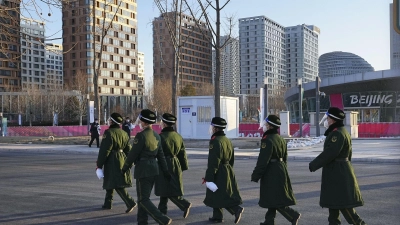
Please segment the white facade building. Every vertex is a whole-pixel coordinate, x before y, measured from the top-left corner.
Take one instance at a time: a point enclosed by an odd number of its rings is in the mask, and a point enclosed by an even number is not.
[[[63,87],[63,49],[62,44],[55,44],[47,43],[45,49],[46,47],[46,71],[47,85],[47,89],[51,90],[55,90],[60,89]]]
[[[44,37],[45,31],[44,22],[30,19],[26,18],[21,18],[20,22],[21,36],[21,80],[22,90],[31,89],[46,89],[46,65],[45,56]]]
[[[268,94],[272,96],[280,94],[284,91],[286,81],[285,66],[285,38],[284,27],[276,22],[264,16],[258,16],[239,19],[240,63],[240,94],[260,94],[260,88],[264,87],[264,78],[268,76]]]
[[[313,25],[307,25],[303,24],[301,25],[285,27],[286,43],[286,85],[288,88],[297,86],[297,79],[302,78],[302,83],[306,83],[315,81],[318,74],[318,38],[320,33],[320,29]]]
[[[393,4],[390,4],[390,19],[389,17],[390,23],[390,69],[400,69],[400,34],[395,31],[393,23]]]
[[[231,37],[224,47],[222,48],[220,53],[221,61],[221,69],[220,82],[221,96],[234,96],[240,93],[240,72],[239,49],[239,39]],[[215,50],[213,50],[212,55],[212,59],[213,65],[212,69],[213,75],[213,84],[215,83],[216,67],[216,59]],[[220,40],[221,45],[226,42],[228,36],[222,36]]]

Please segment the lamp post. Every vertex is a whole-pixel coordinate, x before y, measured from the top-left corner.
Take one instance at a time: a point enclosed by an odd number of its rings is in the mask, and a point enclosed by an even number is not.
[[[302,115],[302,78],[300,78],[298,79],[299,95],[299,119],[300,137],[304,136],[302,134],[302,118],[303,120]]]
[[[320,113],[320,90],[319,92],[320,84],[320,79],[318,75],[316,78],[316,84],[315,82],[316,88],[316,112],[315,116],[316,132],[316,136],[319,137],[320,135],[319,115]]]
[[[90,130],[90,95],[88,94],[86,95],[87,103],[87,121],[88,133]]]
[[[267,75],[264,79],[264,113],[263,111],[264,115],[264,118],[260,118],[263,120],[268,116],[268,77]]]

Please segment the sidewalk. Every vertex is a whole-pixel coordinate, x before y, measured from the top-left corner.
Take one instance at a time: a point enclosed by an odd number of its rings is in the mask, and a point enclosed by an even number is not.
[[[355,139],[353,142],[353,153],[352,162],[393,163],[400,164],[400,141],[397,139]],[[62,145],[40,144],[8,144],[0,143],[0,150],[5,151],[19,151],[42,152],[51,153],[56,151],[59,152],[75,152],[85,154],[97,154],[99,149],[94,147],[90,148],[86,145]],[[235,157],[238,159],[244,159],[248,158],[255,159],[258,157],[259,149],[259,138],[255,139],[236,139],[232,140],[235,150]],[[289,161],[294,160],[305,160],[310,161],[320,154],[323,148],[323,142],[315,145],[297,148],[288,148],[288,157]],[[187,154],[189,158],[207,158],[208,152],[208,140],[185,140]]]

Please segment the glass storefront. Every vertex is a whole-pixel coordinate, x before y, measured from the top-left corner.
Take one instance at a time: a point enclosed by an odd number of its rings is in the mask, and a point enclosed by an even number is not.
[[[342,94],[342,99],[344,111],[355,111],[359,112],[358,117],[358,122],[400,122],[400,92],[390,91],[386,91],[380,92],[377,91],[373,92],[351,92]],[[316,112],[315,102],[316,104],[315,97],[305,97],[302,102],[303,120],[304,124],[309,122],[309,112]],[[290,119],[291,123],[299,123],[299,105],[297,100],[286,105],[290,113]],[[320,112],[327,111],[330,106],[329,96],[325,97],[320,97]]]

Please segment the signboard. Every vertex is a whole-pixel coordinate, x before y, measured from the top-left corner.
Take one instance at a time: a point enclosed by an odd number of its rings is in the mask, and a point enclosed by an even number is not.
[[[189,114],[190,112],[190,108],[182,108],[182,114]]]
[[[196,116],[196,112],[192,112],[192,116]]]
[[[393,27],[396,32],[400,34],[400,0],[393,0]]]
[[[355,92],[353,93],[349,93],[343,94],[343,103],[345,108],[358,108],[362,107],[366,108],[389,107],[395,107],[397,101],[396,98],[397,95],[396,92]]]

